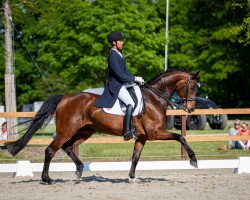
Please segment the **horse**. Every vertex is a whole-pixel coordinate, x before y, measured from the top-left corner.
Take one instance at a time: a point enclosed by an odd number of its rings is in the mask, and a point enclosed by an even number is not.
[[[56,114],[56,136],[49,146],[45,150],[44,166],[41,177],[42,181],[48,184],[54,183],[49,174],[49,169],[50,163],[55,154],[61,147],[76,165],[76,173],[78,181],[81,178],[84,166],[73,150],[78,146],[92,136],[95,132],[99,132],[116,136],[123,136],[123,116],[106,114],[102,109],[95,106],[95,103],[100,95],[84,92],[69,95],[54,94],[47,98],[39,110],[29,124],[24,135],[16,141],[6,143],[5,146],[13,157],[24,148],[35,133],[49,122],[52,117]],[[165,129],[166,121],[166,109],[170,102],[170,98],[174,92],[177,92],[182,103],[182,109],[187,112],[191,112],[195,110],[195,103],[197,82],[199,71],[195,74],[182,70],[171,69],[157,75],[143,85],[140,86],[143,94],[144,104],[144,108],[138,117],[133,117],[134,125],[139,134],[135,142],[132,157],[132,162],[129,174],[129,180],[135,180],[135,171],[142,151],[146,141],[159,140],[175,140],[181,143],[185,149],[190,159],[191,166],[198,168],[197,160],[194,152],[188,144],[183,136],[179,134],[170,132]]]

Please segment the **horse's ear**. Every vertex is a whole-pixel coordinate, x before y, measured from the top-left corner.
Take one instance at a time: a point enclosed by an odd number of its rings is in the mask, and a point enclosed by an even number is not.
[[[200,77],[199,76],[200,71],[199,71],[193,75],[193,79],[197,79],[196,80]]]

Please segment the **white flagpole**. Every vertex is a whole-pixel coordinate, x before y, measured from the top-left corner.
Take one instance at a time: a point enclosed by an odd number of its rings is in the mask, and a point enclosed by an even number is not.
[[[166,28],[165,43],[165,72],[168,68],[168,35],[169,19],[169,0],[166,0]]]

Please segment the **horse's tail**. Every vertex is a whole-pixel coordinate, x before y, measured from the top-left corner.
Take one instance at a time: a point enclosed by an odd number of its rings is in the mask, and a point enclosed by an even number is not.
[[[39,129],[45,125],[47,125],[53,116],[54,113],[58,104],[61,100],[63,96],[64,95],[56,94],[51,96],[44,102],[39,110],[33,119],[27,121],[25,122],[30,122],[31,120],[31,124],[26,128],[26,132],[22,137],[15,141],[6,143],[4,145],[8,150],[12,156],[14,156],[18,153],[25,147],[32,137]]]

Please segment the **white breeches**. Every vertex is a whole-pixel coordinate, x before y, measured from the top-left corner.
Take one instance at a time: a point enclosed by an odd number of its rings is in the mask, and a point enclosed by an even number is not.
[[[122,86],[119,92],[118,97],[118,98],[122,101],[127,105],[131,104],[134,109],[135,104],[133,100],[125,86]]]

